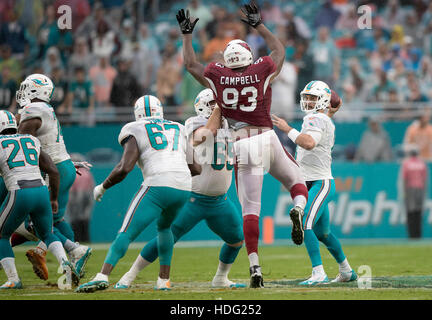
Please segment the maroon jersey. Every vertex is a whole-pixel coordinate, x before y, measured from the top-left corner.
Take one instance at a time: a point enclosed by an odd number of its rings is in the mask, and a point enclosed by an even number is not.
[[[273,126],[270,115],[271,101],[272,94],[271,89],[270,80],[276,71],[277,67],[273,61],[269,56],[264,56],[249,66],[242,72],[237,72],[218,63],[210,63],[204,71],[204,75],[215,95],[216,100],[221,109],[223,117],[256,126],[268,127],[272,128]]]

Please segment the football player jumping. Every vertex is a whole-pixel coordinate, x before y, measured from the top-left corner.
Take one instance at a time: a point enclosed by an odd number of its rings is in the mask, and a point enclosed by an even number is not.
[[[350,266],[345,256],[340,243],[330,230],[330,217],[328,205],[335,195],[335,185],[331,170],[332,157],[331,152],[334,144],[335,134],[335,127],[331,118],[342,105],[342,100],[337,107],[331,107],[331,91],[327,84],[321,81],[310,81],[301,93],[301,110],[307,114],[304,118],[301,133],[294,129],[282,119],[273,114],[273,122],[278,128],[287,133],[289,138],[297,145],[297,159],[309,191],[309,199],[305,209],[305,214],[303,218],[304,240],[312,265],[312,276],[299,285],[313,285],[330,282],[323,268],[319,247],[319,241],[325,244],[327,248],[339,264],[339,275],[331,282],[347,282],[356,280],[357,276],[355,272]]]
[[[183,49],[184,61],[186,68],[200,83],[214,92],[216,101],[220,107],[221,114],[226,118],[233,132],[236,165],[235,169],[238,195],[242,207],[244,238],[250,264],[250,288],[256,288],[263,287],[263,279],[258,256],[259,220],[261,205],[261,196],[264,171],[268,172],[285,186],[291,194],[295,206],[290,212],[290,216],[293,223],[292,236],[293,241],[298,245],[302,244],[304,236],[302,226],[303,211],[307,202],[308,192],[299,167],[295,160],[282,146],[274,130],[270,114],[271,100],[271,82],[280,72],[285,56],[285,49],[282,43],[263,25],[258,8],[253,2],[249,5],[245,5],[242,9],[246,17],[241,20],[255,28],[264,39],[271,52],[269,56],[261,57],[254,62],[251,51],[247,43],[241,40],[234,40],[229,43],[223,53],[224,63],[211,63],[205,66],[197,60],[192,44],[192,32],[198,20],[191,21],[188,11],[180,10],[176,16],[183,36]]]

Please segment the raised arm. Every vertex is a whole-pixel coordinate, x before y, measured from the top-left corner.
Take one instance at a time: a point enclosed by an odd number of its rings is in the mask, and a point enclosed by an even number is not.
[[[217,135],[217,131],[221,126],[221,112],[220,108],[216,105],[209,119],[205,125],[199,128],[194,131],[193,136],[192,143],[194,147],[201,144],[202,143],[207,140],[206,139],[207,135],[211,134],[213,137]]]
[[[180,9],[176,17],[183,35],[183,49],[184,63],[187,70],[199,83],[206,87],[210,87],[208,83],[204,76],[205,66],[198,61],[194,50],[192,44],[192,33],[196,23],[200,19],[198,18],[192,23],[190,19],[189,9],[185,13],[184,9]]]
[[[271,32],[262,22],[259,10],[257,6],[254,1],[250,1],[252,2],[243,6],[245,7],[241,9],[247,19],[240,19],[244,22],[248,24],[257,30],[257,31],[265,41],[267,45],[271,52],[269,56],[270,56],[277,67],[277,71],[271,80],[273,80],[280,72],[282,68],[285,57],[285,47],[277,37],[271,33]]]

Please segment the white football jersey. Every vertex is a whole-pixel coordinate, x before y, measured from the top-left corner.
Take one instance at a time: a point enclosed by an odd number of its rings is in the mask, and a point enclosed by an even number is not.
[[[335,127],[332,120],[326,114],[318,112],[306,115],[303,120],[301,132],[306,134],[316,132],[320,134],[321,138],[315,147],[311,150],[307,150],[297,145],[296,155],[296,159],[300,167],[303,177],[305,181],[311,181],[329,179],[333,179],[331,168],[332,158],[331,154],[335,138]]]
[[[0,135],[0,172],[4,180],[7,190],[11,191],[20,189],[20,181],[34,180],[39,179],[42,185],[46,185],[42,178],[39,166],[39,160],[41,145],[38,139],[28,134],[15,134],[13,135]]]
[[[42,149],[49,155],[55,164],[57,164],[66,160],[70,159],[70,155],[67,152],[63,138],[60,124],[56,116],[53,108],[49,104],[42,102],[37,102],[26,105],[21,112],[21,122],[31,119],[38,118],[42,121],[41,127],[36,132],[36,137],[40,140]]]
[[[232,181],[232,171],[234,164],[234,153],[232,140],[228,127],[228,122],[224,120],[222,128],[218,130],[217,136],[213,139],[207,140],[195,147],[195,153],[202,168],[202,174],[192,177],[192,191],[201,194],[209,196],[217,196],[224,195],[228,190]],[[201,116],[195,116],[186,120],[185,124],[187,137],[190,139],[194,131],[207,123],[208,119]]]
[[[125,125],[119,134],[118,141],[120,143],[129,136],[135,137],[140,153],[138,165],[142,172],[145,186],[162,186],[174,188],[182,190],[190,191],[192,182],[191,175],[187,162],[186,149],[187,143],[184,126],[176,122],[162,119],[150,119],[132,122]]]

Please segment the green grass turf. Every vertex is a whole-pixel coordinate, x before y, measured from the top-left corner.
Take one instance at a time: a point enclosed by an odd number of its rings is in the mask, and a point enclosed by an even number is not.
[[[219,247],[175,248],[172,264],[171,279],[173,289],[169,291],[157,291],[153,289],[158,273],[158,262],[142,271],[131,290],[116,290],[112,287],[129,268],[139,253],[137,247],[130,248],[126,255],[117,265],[110,277],[110,288],[96,293],[77,293],[70,291],[62,291],[57,288],[56,283],[59,276],[56,272],[58,266],[54,257],[49,252],[47,258],[50,276],[48,281],[42,281],[33,274],[32,267],[24,255],[29,246],[22,246],[15,248],[17,268],[25,289],[0,291],[0,300],[17,299],[67,299],[90,300],[113,299],[117,300],[128,299],[213,300],[232,300],[241,299],[245,300],[319,299],[432,299],[432,274],[430,266],[432,265],[431,244],[422,242],[418,243],[407,242],[407,244],[361,245],[345,245],[344,250],[352,266],[356,271],[360,265],[370,265],[372,272],[372,289],[359,289],[356,283],[307,287],[301,287],[296,284],[309,276],[311,271],[310,263],[304,246],[261,246],[260,251],[260,261],[262,266],[266,288],[262,289],[211,289],[211,282],[218,264]],[[243,247],[230,273],[230,279],[247,284],[249,280],[247,252]],[[87,265],[87,273],[81,283],[87,282],[100,270],[107,251],[106,247],[95,250]],[[330,280],[338,274],[338,265],[325,248],[321,247],[324,266]],[[0,271],[0,283],[6,282],[4,271]]]

